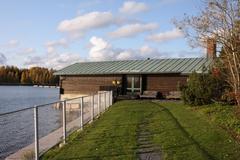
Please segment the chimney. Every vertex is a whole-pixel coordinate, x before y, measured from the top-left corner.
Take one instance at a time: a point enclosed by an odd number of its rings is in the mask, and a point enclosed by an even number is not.
[[[206,46],[207,49],[207,58],[215,58],[216,56],[216,40],[213,38],[207,38],[206,42],[207,44],[206,43],[207,47]]]

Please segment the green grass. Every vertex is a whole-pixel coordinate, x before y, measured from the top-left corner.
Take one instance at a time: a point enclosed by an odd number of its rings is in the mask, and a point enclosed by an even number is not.
[[[203,114],[209,118],[209,120],[217,124],[221,127],[225,129],[236,139],[240,142],[240,119],[239,115],[240,115],[239,113],[237,117],[237,111],[239,110],[237,106],[233,106],[216,104],[213,104],[209,105],[198,107],[195,109],[199,112]]]
[[[158,127],[160,134],[155,135],[155,142],[161,145],[166,159],[227,159],[227,160],[231,159],[235,160],[240,158],[240,147],[228,133],[222,128],[218,127],[217,123],[208,120],[208,117],[200,113],[201,112],[194,111],[189,107],[180,103],[172,103],[169,102],[165,103],[159,103],[164,109],[165,114],[160,115],[156,115],[156,118],[162,119],[163,116],[165,116],[165,121],[159,123],[163,127]],[[156,126],[152,126],[152,128],[156,128]]]
[[[165,159],[193,160],[202,159],[239,159],[240,155],[240,145],[236,143],[226,131],[218,126],[218,122],[212,121],[202,112],[195,111],[189,107],[179,103],[172,103],[168,102],[164,103],[155,103],[148,101],[122,101],[114,104],[107,112],[102,115],[100,119],[96,120],[93,124],[89,125],[81,132],[73,134],[68,141],[68,144],[61,148],[56,147],[43,155],[42,159],[60,160],[75,159],[121,159],[125,160],[132,159],[137,159],[137,150],[139,146],[137,142],[138,136],[139,128],[143,123],[145,128],[151,135],[151,141],[161,152],[161,156]]]

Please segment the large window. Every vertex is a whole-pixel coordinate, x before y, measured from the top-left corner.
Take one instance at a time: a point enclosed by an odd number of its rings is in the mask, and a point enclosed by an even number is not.
[[[141,91],[141,77],[139,76],[127,76],[127,92],[130,93],[140,93]]]

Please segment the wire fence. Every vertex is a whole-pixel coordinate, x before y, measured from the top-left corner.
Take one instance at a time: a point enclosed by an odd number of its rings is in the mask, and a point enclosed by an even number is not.
[[[0,114],[0,159],[13,160],[29,159],[33,159],[37,160],[41,155],[54,146],[58,144],[65,144],[67,136],[68,136],[73,132],[77,130],[82,130],[85,125],[91,122],[102,113],[110,106],[112,105],[113,99],[113,95],[112,91],[100,91],[96,94],[75,98],[43,105],[34,106],[34,107],[8,113]]]

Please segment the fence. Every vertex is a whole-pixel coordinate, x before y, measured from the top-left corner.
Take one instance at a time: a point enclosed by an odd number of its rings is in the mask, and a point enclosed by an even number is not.
[[[77,130],[82,130],[84,125],[90,123],[110,106],[112,105],[113,97],[112,91],[101,91],[96,94],[66,100],[62,101],[58,101],[53,103],[35,106],[33,108],[29,108],[3,114],[0,114],[0,159],[7,157],[6,160],[33,159],[38,160],[41,155],[48,150],[57,144],[66,144],[66,138],[73,132]]]

